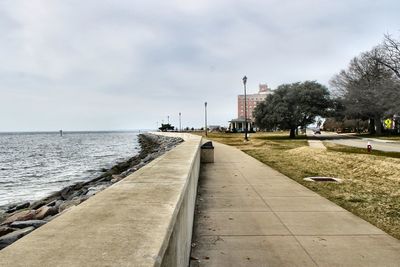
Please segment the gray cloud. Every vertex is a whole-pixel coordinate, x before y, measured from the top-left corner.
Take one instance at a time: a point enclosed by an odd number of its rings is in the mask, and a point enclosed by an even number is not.
[[[178,112],[183,112],[183,126],[202,126],[204,101],[209,102],[210,124],[226,124],[228,120],[236,116],[236,95],[242,92],[241,78],[245,73],[249,78],[249,91],[256,91],[259,83],[266,82],[274,88],[280,84],[310,79],[326,84],[332,75],[345,67],[351,58],[379,43],[386,32],[398,34],[400,30],[398,12],[400,5],[397,1],[364,1],[360,0],[322,1],[311,0],[295,1],[196,1],[192,0],[158,1],[44,1],[17,1],[1,1],[0,8],[0,103],[0,131],[25,130],[85,130],[153,128],[169,115],[173,123],[177,124]]]

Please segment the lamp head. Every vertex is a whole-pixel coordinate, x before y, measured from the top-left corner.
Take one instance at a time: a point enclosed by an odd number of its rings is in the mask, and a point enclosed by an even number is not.
[[[243,84],[246,85],[247,81],[247,77],[245,75],[242,80],[243,80]]]

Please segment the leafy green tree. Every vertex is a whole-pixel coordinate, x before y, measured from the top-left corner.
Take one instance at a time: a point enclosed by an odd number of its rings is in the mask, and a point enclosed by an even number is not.
[[[159,131],[160,130],[163,132],[169,131],[173,131],[174,130],[174,126],[173,126],[170,124],[161,124],[161,127],[159,127]]]
[[[314,122],[316,117],[326,115],[330,110],[333,104],[328,89],[315,81],[305,81],[305,82],[280,85],[277,89],[262,102],[258,104],[254,111],[254,114],[256,125],[262,129],[270,130],[279,129],[290,130],[290,137],[294,139],[296,130],[300,126],[305,127],[305,126]]]

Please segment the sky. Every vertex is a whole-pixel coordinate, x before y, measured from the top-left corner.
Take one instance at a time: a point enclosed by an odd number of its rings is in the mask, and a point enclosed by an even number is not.
[[[167,1],[103,0],[1,0],[0,5],[0,131],[116,130],[153,129],[169,119],[173,125],[179,126],[179,111],[182,115],[182,127],[201,127],[204,123],[204,102],[208,103],[208,125],[227,125],[229,120],[237,117],[237,94],[243,94],[242,76],[248,76],[247,89],[249,93],[257,92],[259,83],[267,83],[272,90],[281,84],[309,80],[315,80],[327,86],[332,76],[345,68],[353,57],[379,44],[386,33],[400,37],[400,0],[369,1],[365,0],[242,0],[171,0]]]

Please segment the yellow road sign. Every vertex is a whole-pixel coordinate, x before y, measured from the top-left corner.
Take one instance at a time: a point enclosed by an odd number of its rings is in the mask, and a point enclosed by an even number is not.
[[[386,130],[387,129],[391,129],[392,127],[392,120],[388,118],[388,120],[387,118],[384,122]]]

